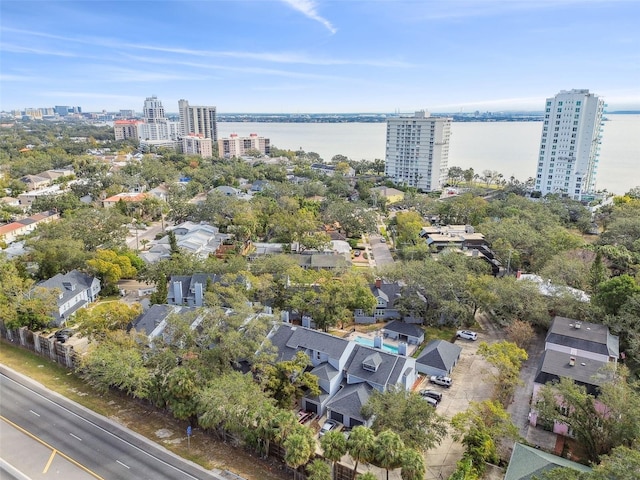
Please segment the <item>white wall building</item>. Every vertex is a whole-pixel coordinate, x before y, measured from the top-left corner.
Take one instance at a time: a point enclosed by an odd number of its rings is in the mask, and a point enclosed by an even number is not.
[[[204,158],[209,158],[213,156],[212,147],[212,141],[210,138],[206,138],[201,135],[195,135],[190,135],[182,136],[182,153],[189,155],[198,155]]]
[[[411,117],[388,118],[387,123],[386,152],[385,163],[385,175],[391,178],[395,184],[410,186],[426,192],[440,189],[446,180],[448,172],[448,162],[449,144],[452,119],[443,117],[431,117],[429,113],[424,111],[418,111]]]
[[[234,133],[227,138],[219,139],[218,142],[218,153],[220,157],[228,158],[233,157],[239,157],[245,155],[248,150],[257,150],[263,155],[269,156],[270,152],[270,138],[261,137],[254,133],[252,133],[247,137],[240,137]]]
[[[583,196],[595,193],[597,168],[600,152],[602,117],[605,105],[603,100],[585,89],[575,89],[568,91],[562,91],[555,96],[546,100],[545,113],[538,160],[535,189],[543,194],[555,193],[564,194],[576,200],[582,200]]]

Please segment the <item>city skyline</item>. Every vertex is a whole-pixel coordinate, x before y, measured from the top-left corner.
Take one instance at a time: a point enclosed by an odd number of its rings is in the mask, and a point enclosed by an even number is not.
[[[433,112],[539,110],[548,96],[560,90],[586,88],[602,97],[610,110],[640,110],[640,33],[636,27],[640,3],[621,0],[518,0],[459,0],[450,2],[279,0],[249,1],[150,2],[26,1],[5,0],[0,5],[0,111],[58,105],[81,105],[84,111],[133,109],[139,112],[145,97],[157,94],[168,112],[178,112],[178,99],[187,98],[196,105],[214,105],[221,112],[282,113],[405,112],[426,109]]]

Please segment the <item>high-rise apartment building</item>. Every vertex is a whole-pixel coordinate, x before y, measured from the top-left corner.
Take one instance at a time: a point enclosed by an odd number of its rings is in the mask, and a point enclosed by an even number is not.
[[[387,125],[385,169],[385,175],[391,178],[395,184],[413,187],[425,192],[441,189],[446,180],[448,172],[448,158],[452,119],[444,117],[431,117],[427,111],[418,111],[411,117],[388,118]]]
[[[143,108],[143,116],[146,123],[150,124],[162,122],[166,122],[165,111],[161,101],[155,96],[150,97],[146,97]]]
[[[187,100],[181,99],[179,102],[180,134],[184,136],[189,135],[201,135],[212,140],[213,142],[217,141],[217,131],[216,106],[191,106]]]
[[[595,193],[597,168],[600,152],[602,117],[605,105],[603,100],[586,89],[575,89],[568,91],[563,90],[554,97],[546,99],[545,114],[539,152],[535,188],[543,194],[556,193],[568,196],[576,200]]]
[[[198,155],[204,158],[209,158],[213,156],[212,147],[212,141],[210,138],[206,138],[202,134],[198,135],[186,135],[181,137],[182,147],[182,153],[189,155]]]

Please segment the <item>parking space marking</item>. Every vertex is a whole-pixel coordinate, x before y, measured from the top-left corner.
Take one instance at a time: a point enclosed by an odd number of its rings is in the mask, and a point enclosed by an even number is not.
[[[31,438],[39,443],[52,450],[52,454],[49,459],[48,466],[51,463],[56,453],[73,464],[98,480],[106,480],[99,475],[72,458],[65,454],[59,451],[37,436],[28,431],[0,414],[0,419],[8,424]]]
[[[31,413],[38,417],[41,417],[39,416],[41,415],[36,412],[32,410],[29,410],[30,412]]]
[[[118,460],[116,460],[117,463],[123,466],[128,469],[130,469],[130,467],[122,462]]]
[[[46,474],[57,452],[55,449],[53,449],[47,463],[46,464],[44,468],[42,473],[45,474]]]

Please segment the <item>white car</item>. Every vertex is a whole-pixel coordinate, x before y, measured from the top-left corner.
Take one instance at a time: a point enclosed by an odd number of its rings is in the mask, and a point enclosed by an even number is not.
[[[430,382],[435,384],[449,388],[452,384],[452,378],[440,375],[438,376],[431,376],[430,378]]]
[[[461,331],[457,331],[456,337],[474,341],[477,340],[477,333],[472,331],[466,330],[459,330]]]
[[[319,435],[319,436],[323,436],[325,434],[330,431],[335,430],[338,428],[339,423],[333,420],[329,419],[328,420],[327,419],[320,430]]]
[[[439,402],[435,399],[431,397],[425,396],[422,397],[422,398],[433,407],[436,408]]]

